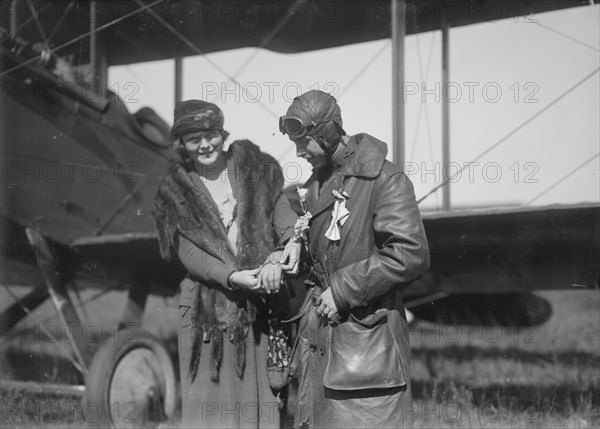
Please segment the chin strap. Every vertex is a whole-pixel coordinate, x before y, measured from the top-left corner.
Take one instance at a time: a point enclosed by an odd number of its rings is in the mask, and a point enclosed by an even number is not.
[[[331,160],[336,148],[337,148],[337,144],[332,148],[328,147],[325,143],[325,138],[321,135],[315,135],[314,138],[317,143],[321,148],[324,152],[327,159]]]
[[[345,134],[342,128],[334,121],[329,121],[315,133],[312,136],[314,139],[324,152],[327,159],[329,162],[331,160],[341,140],[341,136]],[[328,147],[327,143],[328,141],[325,135],[331,134],[335,131],[336,135],[331,137],[337,137],[336,142],[332,147]]]

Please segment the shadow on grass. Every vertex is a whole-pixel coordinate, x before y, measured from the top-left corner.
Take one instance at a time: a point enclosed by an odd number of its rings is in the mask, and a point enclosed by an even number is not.
[[[31,381],[62,384],[84,384],[83,376],[73,365],[67,357],[44,351],[32,352],[10,346],[2,350],[3,357],[2,364],[2,379],[8,379],[26,381]]]
[[[544,299],[529,293],[518,294],[514,293],[504,294],[476,294],[454,295],[411,309],[417,318],[440,324],[483,325],[492,325],[512,327],[541,325],[552,316],[552,308],[550,303]]]
[[[26,428],[45,427],[56,425],[60,427],[84,427],[88,426],[83,415],[80,395],[65,395],[59,396],[8,388],[4,386],[0,390],[0,402],[2,406],[0,417],[4,427],[22,427]]]
[[[72,352],[72,345],[65,341],[56,342],[42,333],[38,333],[39,337],[31,343],[16,341],[4,342],[0,344],[1,368],[0,378],[5,379],[63,384],[86,384],[81,374],[67,356]],[[171,357],[177,379],[179,377],[177,337],[160,338]],[[100,342],[90,342],[86,343],[89,354],[93,355],[103,341],[112,341],[112,334],[105,334]],[[20,334],[18,331],[14,336],[18,340]]]
[[[416,380],[412,382],[413,401],[436,401],[442,403],[452,402],[458,404],[466,404],[482,408],[493,406],[497,408],[517,408],[521,409],[530,408],[537,413],[558,413],[567,415],[575,411],[592,407],[600,402],[600,385],[582,391],[580,386],[573,384],[562,384],[554,386],[543,386],[532,384],[490,384],[486,386],[472,387],[465,384],[457,383],[453,380],[444,379],[440,380]]]
[[[597,368],[600,372],[600,361],[598,355],[586,352],[578,351],[568,351],[547,353],[524,350],[516,347],[504,348],[489,347],[483,348],[469,345],[465,346],[452,345],[437,349],[425,348],[416,348],[411,350],[412,359],[433,359],[450,360],[456,362],[467,362],[482,359],[489,359],[496,360],[500,358],[514,360],[519,362],[537,364],[549,363],[575,366],[579,368],[584,367],[588,367]]]
[[[99,407],[88,399],[85,393],[56,392],[53,385],[85,385],[84,377],[76,368],[66,355],[62,354],[55,345],[51,347],[39,347],[40,344],[17,344],[3,345],[1,350],[0,381],[2,385],[0,391],[0,421],[14,427],[45,427],[49,424],[59,427],[97,427]],[[177,338],[163,339],[163,343],[172,357],[178,380]],[[172,421],[176,422],[180,420],[181,399],[177,387],[177,409]],[[22,384],[15,386],[9,380],[39,383],[39,387],[33,383],[24,388]],[[69,344],[60,343],[60,349],[69,350]],[[166,422],[166,427],[173,427],[177,425]],[[98,348],[96,343],[93,348]]]

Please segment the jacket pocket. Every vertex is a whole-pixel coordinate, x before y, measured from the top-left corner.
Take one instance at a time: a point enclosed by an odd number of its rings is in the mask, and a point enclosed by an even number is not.
[[[311,288],[306,294],[305,298],[299,310],[298,314],[282,323],[287,323],[298,322],[298,328],[296,331],[296,336],[290,358],[290,375],[298,378],[300,362],[301,356],[300,358],[301,353],[299,349],[301,348],[300,339],[305,333],[307,321],[307,314],[309,310],[312,299],[314,288]]]
[[[407,380],[403,366],[402,354],[388,319],[388,311],[383,309],[362,319],[358,319],[351,313],[348,320],[333,329],[329,345],[329,358],[324,375],[323,384],[329,389],[340,390],[374,389],[399,387],[405,385]]]

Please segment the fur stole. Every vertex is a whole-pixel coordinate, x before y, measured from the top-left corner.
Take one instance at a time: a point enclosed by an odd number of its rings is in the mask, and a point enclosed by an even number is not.
[[[186,168],[181,164],[174,164],[159,188],[153,207],[152,215],[158,234],[161,256],[168,261],[172,257],[174,236],[179,232],[201,249],[232,267],[242,270],[255,268],[261,265],[275,248],[277,243],[272,221],[275,203],[282,193],[283,177],[281,166],[269,155],[261,152],[258,146],[247,140],[233,142],[226,156],[232,156],[235,169],[235,182],[231,185],[237,188],[237,221],[238,225],[237,254],[233,252],[215,203],[206,189],[200,190],[193,183]],[[233,343],[236,351],[236,372],[241,379],[244,373],[246,336],[256,318],[257,312],[264,301],[243,291],[230,291],[218,286],[203,283],[200,279],[191,278],[197,285],[197,293],[191,310],[193,323],[191,331],[192,345],[189,371],[193,381],[196,375],[203,343],[211,343],[211,378],[217,382],[223,350],[224,337]]]

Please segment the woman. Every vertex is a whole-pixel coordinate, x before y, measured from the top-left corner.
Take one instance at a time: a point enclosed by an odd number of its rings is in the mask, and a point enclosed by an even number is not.
[[[180,314],[179,349],[182,395],[182,427],[279,427],[279,402],[270,387],[267,375],[268,317],[269,308],[265,303],[277,297],[284,270],[296,274],[299,245],[290,243],[283,247],[293,234],[297,217],[282,194],[283,178],[281,169],[275,160],[249,141],[235,141],[227,152],[223,152],[223,144],[229,133],[223,129],[224,118],[221,110],[214,104],[198,100],[187,100],[176,105],[170,141],[181,158],[171,169],[159,189],[153,208],[153,216],[159,236],[161,255],[168,260],[174,251],[189,273],[181,283],[179,304]]]

